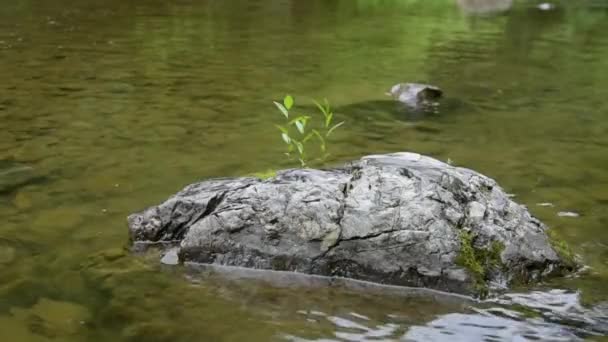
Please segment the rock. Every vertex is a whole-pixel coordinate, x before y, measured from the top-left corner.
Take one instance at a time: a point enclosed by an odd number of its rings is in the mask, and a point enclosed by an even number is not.
[[[394,285],[424,287],[465,294],[486,294],[492,284],[500,283],[500,288],[517,281],[533,281],[549,275],[571,270],[568,263],[554,249],[543,224],[529,214],[526,208],[513,202],[493,180],[469,169],[452,166],[431,158],[412,153],[367,156],[343,167],[327,170],[299,169],[280,171],[275,176],[265,180],[251,177],[215,179],[190,185],[163,203],[128,217],[129,232],[135,250],[154,244],[165,245],[178,243],[179,261],[297,272],[320,275],[343,277]]]
[[[162,264],[169,265],[178,265],[179,263],[178,249],[174,248],[167,250],[162,257],[160,261]]]
[[[401,83],[393,86],[390,90],[388,94],[398,101],[406,105],[412,109],[421,110],[427,110],[438,105],[437,101],[440,99],[443,93],[442,90],[437,87],[431,85],[414,83]]]

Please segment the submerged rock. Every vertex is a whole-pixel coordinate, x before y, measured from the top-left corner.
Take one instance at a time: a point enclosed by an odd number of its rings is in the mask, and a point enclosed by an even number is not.
[[[23,186],[41,181],[43,177],[36,173],[34,169],[30,166],[6,160],[0,160],[0,195],[2,194],[9,193]]]
[[[10,246],[3,245],[1,240],[0,243],[0,265],[4,265],[12,263],[15,260],[16,256],[16,252],[14,248]]]
[[[84,325],[90,320],[91,315],[87,308],[76,303],[57,301],[45,298],[40,298],[38,302],[30,308],[14,308],[10,310],[13,317],[26,323],[30,331],[36,335],[64,341],[69,340],[75,335],[82,333],[84,329]]]
[[[568,270],[571,264],[557,253],[545,232],[547,228],[530,214],[525,207],[514,203],[493,180],[469,169],[451,166],[431,158],[412,153],[368,156],[340,168],[328,170],[300,169],[280,171],[274,177],[264,180],[255,177],[216,179],[190,185],[160,205],[149,208],[128,218],[130,237],[136,248],[149,244],[170,245],[178,244],[179,261],[288,271],[350,278],[394,285],[424,287],[466,294],[484,294],[493,288],[504,288],[515,281],[535,281],[544,276]]]

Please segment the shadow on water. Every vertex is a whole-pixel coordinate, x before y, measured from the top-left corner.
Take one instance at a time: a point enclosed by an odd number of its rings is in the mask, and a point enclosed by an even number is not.
[[[356,280],[308,275],[289,272],[257,270],[235,267],[189,264],[186,267],[186,277],[193,283],[219,283],[235,292],[235,296],[243,295],[240,288],[247,287],[250,296],[255,297],[260,288],[274,288],[298,292],[323,291],[336,291],[352,297],[366,297],[381,302],[389,298],[396,302],[422,303],[438,308],[437,315],[415,322],[408,319],[404,321],[398,314],[388,315],[387,320],[378,322],[356,311],[339,314],[322,312],[322,308],[296,311],[310,322],[323,322],[335,326],[335,341],[369,341],[377,339],[398,339],[406,341],[479,341],[487,339],[498,341],[509,341],[514,339],[564,341],[580,341],[591,336],[601,336],[608,333],[608,302],[597,304],[591,307],[583,307],[579,292],[564,290],[547,290],[505,294],[485,301],[478,301],[468,297],[433,290],[383,285]],[[284,338],[290,341],[316,341],[305,337],[285,333]]]
[[[452,98],[447,98],[439,101],[438,107],[426,109],[413,109],[397,101],[391,100],[373,100],[336,107],[334,112],[347,118],[351,118],[355,120],[363,119],[367,119],[371,120],[379,118],[384,118],[403,121],[426,121],[441,120],[442,117],[466,114],[472,114],[474,110],[471,106],[460,100]]]
[[[437,135],[443,131],[442,122],[453,120],[457,120],[459,116],[480,114],[478,110],[471,104],[459,99],[447,97],[438,101],[436,106],[425,108],[416,109],[394,100],[371,100],[339,106],[332,109],[337,118],[345,121],[350,129],[386,134],[386,126],[392,126],[405,125],[414,131],[422,134]],[[313,106],[302,106],[297,109],[298,113],[317,115],[318,109]]]

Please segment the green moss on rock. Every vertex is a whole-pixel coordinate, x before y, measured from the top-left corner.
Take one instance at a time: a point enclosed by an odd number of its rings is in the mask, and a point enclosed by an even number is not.
[[[257,172],[250,175],[253,177],[254,177],[258,178],[262,180],[270,179],[271,178],[276,177],[277,173],[277,171],[275,170],[265,170],[267,171]]]
[[[548,229],[546,232],[551,245],[562,261],[567,269],[573,270],[577,267],[576,256],[570,247],[559,235],[554,229]]]
[[[477,293],[480,297],[485,297],[488,293],[487,281],[490,275],[490,270],[502,267],[501,254],[504,249],[504,245],[498,241],[493,241],[488,249],[484,249],[475,247],[473,242],[475,237],[471,232],[461,230],[459,234],[460,246],[460,253],[456,259],[456,263],[468,270],[473,280],[475,289]]]

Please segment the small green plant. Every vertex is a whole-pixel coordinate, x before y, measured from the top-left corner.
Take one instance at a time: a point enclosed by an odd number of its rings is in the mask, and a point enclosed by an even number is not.
[[[287,147],[286,156],[292,160],[294,152],[302,167],[307,167],[310,161],[306,148],[311,141],[315,140],[319,143],[320,153],[320,157],[316,159],[322,163],[329,155],[327,145],[327,140],[336,129],[344,124],[344,121],[332,125],[334,115],[326,98],[323,105],[314,100],[315,104],[323,116],[323,121],[321,125],[317,125],[317,128],[313,128],[313,118],[308,115],[300,115],[292,116],[290,112],[294,106],[295,102],[292,96],[288,95],[284,97],[283,103],[274,101],[274,103],[284,117],[286,122],[284,125],[275,125],[280,130],[282,140]],[[292,134],[293,128],[296,130],[297,134]]]

